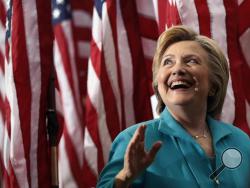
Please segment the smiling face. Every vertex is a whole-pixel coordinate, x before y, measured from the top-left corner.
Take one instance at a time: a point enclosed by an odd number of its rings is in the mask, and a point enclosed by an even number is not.
[[[166,106],[171,109],[177,106],[185,106],[187,105],[196,108],[202,108],[206,111],[208,93],[210,88],[209,75],[208,56],[206,52],[197,42],[193,41],[183,41],[172,44],[168,47],[163,55],[158,71],[157,76],[158,90],[161,97]]]

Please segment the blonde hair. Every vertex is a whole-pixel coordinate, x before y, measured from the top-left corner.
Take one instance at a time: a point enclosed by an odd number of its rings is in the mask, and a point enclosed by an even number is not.
[[[157,113],[161,113],[164,110],[165,106],[158,91],[158,87],[156,78],[162,59],[164,53],[170,45],[182,41],[195,41],[207,52],[208,56],[208,63],[210,71],[210,79],[212,88],[211,89],[207,101],[207,113],[213,117],[217,117],[221,112],[226,94],[227,87],[229,76],[229,71],[228,64],[227,60],[222,51],[219,47],[215,41],[205,36],[200,35],[195,32],[189,28],[185,26],[173,26],[167,30],[162,33],[159,38],[157,44],[156,52],[153,61],[153,68],[152,66],[153,74],[153,87],[158,101],[157,108]]]

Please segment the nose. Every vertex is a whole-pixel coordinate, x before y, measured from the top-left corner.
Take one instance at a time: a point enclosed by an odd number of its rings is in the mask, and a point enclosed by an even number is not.
[[[182,76],[186,74],[186,69],[181,65],[177,65],[177,64],[173,67],[172,74],[173,75],[175,75]]]

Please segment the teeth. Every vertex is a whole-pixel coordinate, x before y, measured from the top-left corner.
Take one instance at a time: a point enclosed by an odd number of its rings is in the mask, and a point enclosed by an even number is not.
[[[188,83],[183,81],[174,81],[173,83],[172,81],[171,88],[177,85],[184,85],[188,87]]]

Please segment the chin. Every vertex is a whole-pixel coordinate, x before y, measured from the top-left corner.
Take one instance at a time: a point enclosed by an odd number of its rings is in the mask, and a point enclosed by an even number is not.
[[[184,105],[192,104],[193,102],[193,97],[184,96],[182,97],[169,97],[165,104],[174,105],[181,105],[186,106]]]
[[[167,103],[171,105],[185,106],[192,103],[190,102],[192,101],[186,100],[180,100],[176,101],[172,101]]]

